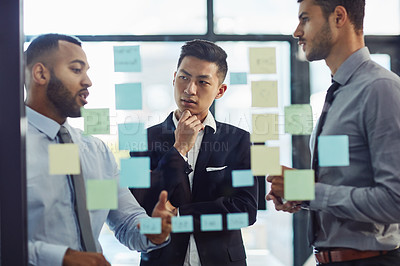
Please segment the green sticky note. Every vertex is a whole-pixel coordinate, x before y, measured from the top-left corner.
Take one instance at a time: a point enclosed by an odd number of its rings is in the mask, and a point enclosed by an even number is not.
[[[232,186],[235,187],[242,187],[253,186],[254,184],[254,180],[253,175],[251,170],[236,170],[232,171]]]
[[[340,166],[347,166],[350,164],[349,159],[349,140],[348,136],[344,135],[332,135],[328,136],[318,136],[318,152],[319,166],[323,167]]]
[[[120,160],[121,167],[120,174],[120,187],[143,188],[150,188],[151,183],[150,172],[150,157],[133,157],[135,158],[123,159]]]
[[[284,196],[285,200],[295,201],[314,200],[315,196],[314,172],[315,170],[285,170],[284,173]]]
[[[161,223],[162,221],[160,217],[156,217],[152,218],[151,217],[149,218],[141,218],[140,221],[140,233],[143,234],[161,234],[162,230]]]
[[[49,175],[53,175],[79,174],[80,170],[79,149],[77,144],[71,143],[64,144],[48,144],[49,164]]]
[[[248,213],[228,213],[227,216],[227,226],[228,230],[238,230],[242,228],[247,227],[249,224]]]
[[[276,175],[281,175],[282,171],[280,163],[280,151],[279,147],[269,147],[262,145],[252,145],[251,148],[251,167],[253,175],[255,176]]]
[[[148,147],[147,138],[147,131],[144,127],[144,123],[125,123],[123,124],[118,124],[119,147],[119,150],[140,151],[147,151]]]
[[[141,66],[140,47],[138,46],[114,46],[114,66],[115,72],[140,72],[141,70]]]
[[[177,216],[172,217],[172,232],[177,233],[189,232],[193,232],[193,217],[189,215],[184,215],[186,216],[181,216],[175,217]]]
[[[250,73],[253,74],[275,74],[276,72],[276,48],[274,47],[256,47],[254,48],[249,48],[249,55]]]
[[[142,108],[142,90],[141,83],[127,83],[125,84],[116,84],[115,87],[115,92],[116,110],[141,110]]]
[[[231,72],[230,75],[230,84],[233,85],[247,84],[247,73],[243,72]]]
[[[277,81],[254,81],[251,83],[252,95],[252,107],[278,107],[278,85]]]
[[[109,110],[108,108],[96,109],[87,109],[81,108],[81,114],[84,119],[84,134],[86,135],[105,134],[110,134],[110,129]]]
[[[294,104],[296,105],[286,106],[285,109],[285,132],[294,135],[310,135],[313,130],[313,120],[312,109],[310,105],[306,104]]]
[[[205,214],[200,216],[201,224],[201,231],[221,231],[223,228],[222,219],[222,215],[220,214]]]
[[[87,204],[88,211],[89,210],[112,209],[118,209],[118,193],[117,180],[112,179],[108,180],[88,179],[86,182]]]
[[[251,142],[256,143],[264,143],[268,140],[279,140],[279,119],[277,114],[252,114],[252,127]]]

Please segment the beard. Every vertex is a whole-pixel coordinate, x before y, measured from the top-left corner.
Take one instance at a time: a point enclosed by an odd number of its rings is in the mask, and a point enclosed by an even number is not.
[[[76,98],[80,96],[76,95],[73,95],[66,87],[62,82],[62,81],[58,79],[51,69],[51,75],[47,89],[47,95],[48,99],[52,102],[58,111],[61,116],[66,117],[81,117],[81,112],[80,107],[77,103]]]
[[[315,36],[313,40],[311,40],[311,49],[307,55],[306,53],[306,57],[309,62],[313,61],[325,59],[328,57],[331,51],[332,47],[332,35],[329,24],[330,23],[326,22]]]

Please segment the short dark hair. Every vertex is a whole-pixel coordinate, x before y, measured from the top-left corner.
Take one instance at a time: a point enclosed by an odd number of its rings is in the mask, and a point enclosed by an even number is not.
[[[223,82],[226,76],[228,69],[227,63],[226,58],[227,60],[227,55],[225,51],[220,47],[214,43],[209,41],[196,39],[191,41],[186,42],[181,48],[181,53],[178,62],[177,69],[179,67],[184,57],[188,56],[192,56],[197,58],[203,60],[217,64],[219,78],[221,83]]]
[[[60,40],[65,41],[81,46],[81,41],[77,37],[68,35],[58,34],[53,33],[49,34],[45,34],[37,36],[31,43],[25,52],[26,66],[30,66],[38,60],[44,56],[57,49],[58,49]]]
[[[346,10],[349,16],[351,22],[354,26],[355,31],[359,34],[363,31],[363,23],[365,12],[365,0],[312,0],[316,5],[320,6],[323,12],[325,18],[327,19],[337,6],[343,6]],[[303,0],[298,0],[297,3],[303,2]]]

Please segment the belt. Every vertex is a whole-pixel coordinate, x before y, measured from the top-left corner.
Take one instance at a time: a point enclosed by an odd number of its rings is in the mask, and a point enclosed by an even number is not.
[[[343,248],[333,248],[335,249],[323,250],[319,250],[315,249],[314,252],[315,257],[318,264],[325,264],[330,263],[347,261],[363,259],[379,256],[387,254],[390,251],[362,251],[353,249]]]

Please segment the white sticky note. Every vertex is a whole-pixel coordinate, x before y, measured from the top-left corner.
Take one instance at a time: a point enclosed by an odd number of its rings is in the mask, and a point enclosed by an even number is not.
[[[251,148],[251,168],[254,176],[276,175],[281,175],[282,171],[280,161],[280,151],[279,147],[269,147],[262,145],[252,145]]]
[[[252,114],[252,127],[251,142],[256,143],[264,143],[268,140],[279,140],[279,119],[277,114]]]
[[[252,81],[251,85],[252,91],[252,107],[278,107],[278,85],[277,81]]]
[[[52,175],[75,174],[79,174],[80,172],[79,149],[77,144],[71,143],[64,144],[51,144],[48,146],[49,158],[49,174]]]
[[[250,72],[252,74],[275,74],[276,72],[276,48],[274,47],[262,47],[258,48],[249,48]]]

